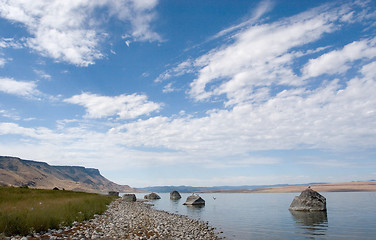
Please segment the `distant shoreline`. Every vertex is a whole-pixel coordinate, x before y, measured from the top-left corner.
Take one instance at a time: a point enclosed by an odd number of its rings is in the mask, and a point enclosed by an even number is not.
[[[309,186],[316,191],[321,192],[372,192],[376,191],[376,181],[365,181],[361,182],[351,182],[337,183],[317,184],[289,186],[274,187],[270,187],[253,189],[234,189],[216,190],[198,191],[198,193],[284,193],[301,192]]]

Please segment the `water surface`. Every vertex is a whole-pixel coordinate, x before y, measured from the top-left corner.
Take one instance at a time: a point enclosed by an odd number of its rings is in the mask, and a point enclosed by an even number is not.
[[[195,207],[182,205],[190,194],[182,194],[182,199],[175,201],[169,199],[169,193],[159,193],[162,199],[152,201],[155,209],[163,210],[188,216],[188,217],[204,221],[208,221],[210,226],[216,227],[218,232],[224,232],[219,235],[231,239],[237,240],[246,239],[342,239],[347,240],[354,239],[367,240],[376,239],[376,192],[347,192],[343,193],[322,193],[327,199],[328,212],[292,212],[288,210],[290,204],[292,200],[299,193],[244,193],[236,194],[232,193],[228,194],[224,193],[216,194],[198,194],[206,201],[206,205],[202,207]],[[144,194],[136,194],[137,198],[143,198]]]

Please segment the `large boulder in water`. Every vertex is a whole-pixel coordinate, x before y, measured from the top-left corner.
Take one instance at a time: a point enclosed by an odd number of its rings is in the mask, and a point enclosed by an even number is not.
[[[151,193],[147,195],[144,196],[144,199],[153,200],[160,199],[161,197],[157,194],[153,192],[154,193]]]
[[[196,195],[192,195],[188,197],[186,201],[183,205],[205,205],[205,200],[200,197],[201,196]]]
[[[326,198],[321,195],[317,192],[308,187],[307,189],[303,191],[300,195],[295,197],[291,204],[289,209],[295,211],[326,211]]]
[[[123,201],[128,202],[136,202],[137,198],[136,200],[136,195],[134,194],[124,194],[122,198],[123,198]]]
[[[177,191],[172,191],[170,194],[170,199],[173,200],[177,200],[181,199],[181,196],[179,192]]]

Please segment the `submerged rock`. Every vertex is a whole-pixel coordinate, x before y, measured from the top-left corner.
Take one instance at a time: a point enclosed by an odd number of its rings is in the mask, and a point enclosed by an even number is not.
[[[181,199],[181,196],[179,192],[177,191],[172,191],[170,194],[170,199],[172,200],[176,200]]]
[[[290,206],[289,210],[298,211],[326,211],[326,198],[321,195],[317,192],[308,187],[307,189],[303,191],[300,195],[295,197],[292,202]]]
[[[144,196],[144,199],[154,200],[162,198],[159,196],[159,195],[153,192],[154,193],[151,193],[147,195]]]
[[[124,194],[122,198],[123,198],[123,201],[128,202],[136,202],[136,195],[134,194]]]
[[[200,197],[201,196],[196,195],[192,195],[188,197],[186,201],[183,205],[205,205],[205,200]]]

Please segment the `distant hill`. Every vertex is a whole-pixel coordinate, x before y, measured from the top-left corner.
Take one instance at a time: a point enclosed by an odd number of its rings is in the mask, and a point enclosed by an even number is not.
[[[247,186],[249,185],[241,186],[227,186],[205,187],[177,186],[158,186],[142,188],[142,189],[147,191],[164,193],[169,192],[176,190],[183,193],[191,192],[202,193],[278,193],[297,192],[301,192],[309,186],[315,190],[321,192],[357,192],[372,191],[376,191],[376,181],[371,180],[369,181],[357,181],[341,183],[318,183],[296,184],[292,185],[288,184],[268,185],[263,185]]]
[[[201,191],[207,193],[290,193],[295,192],[299,193],[309,187],[319,192],[371,192],[376,191],[376,181],[352,181],[354,182],[332,183],[326,183],[322,184],[318,183],[305,184],[301,185],[279,186],[275,187],[269,187],[253,189],[233,189],[219,190]]]
[[[44,162],[33,161],[29,160],[23,160],[16,157],[0,156],[0,185],[11,186],[27,186],[33,188],[51,189],[55,187],[68,190],[91,192],[106,192],[110,191],[129,192],[134,192],[135,190],[127,185],[119,185],[107,179],[101,175],[98,169],[81,167],[79,166],[52,166]]]
[[[282,187],[293,186],[297,186],[298,184],[294,185],[286,184],[278,184],[274,185],[252,185],[230,186],[223,186],[203,187],[181,186],[154,186],[142,188],[138,188],[146,191],[164,193],[170,192],[174,190],[184,193],[199,192],[219,192],[223,190],[238,190],[236,191],[247,189],[260,189],[272,187]],[[311,184],[325,184],[323,183],[308,183]]]

